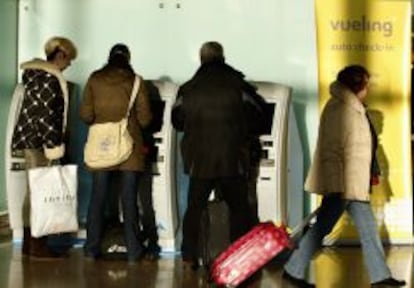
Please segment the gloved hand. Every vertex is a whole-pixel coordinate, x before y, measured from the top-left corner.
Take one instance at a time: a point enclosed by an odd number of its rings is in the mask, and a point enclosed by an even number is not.
[[[371,187],[372,186],[374,186],[379,184],[380,182],[379,176],[372,176],[370,180]]]

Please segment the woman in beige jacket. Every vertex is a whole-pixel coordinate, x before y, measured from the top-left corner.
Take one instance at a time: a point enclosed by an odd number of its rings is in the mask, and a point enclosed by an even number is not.
[[[84,249],[86,257],[97,258],[101,256],[100,248],[102,239],[104,219],[104,210],[110,179],[114,171],[119,171],[121,181],[120,194],[124,220],[124,234],[128,257],[128,261],[134,262],[141,257],[143,248],[138,240],[139,227],[138,222],[137,191],[137,184],[139,172],[145,171],[145,158],[141,128],[147,126],[152,119],[148,95],[144,82],[141,78],[140,85],[134,104],[131,109],[128,121],[128,130],[134,141],[133,152],[126,161],[116,166],[103,169],[91,169],[93,173],[93,188],[87,218],[87,238]],[[83,121],[88,124],[120,121],[126,114],[135,77],[135,73],[130,64],[130,53],[128,47],[122,44],[117,44],[111,49],[108,62],[103,68],[93,72],[89,78],[85,88],[84,97],[80,109],[80,115]]]
[[[305,233],[298,246],[285,266],[284,278],[301,287],[315,287],[304,280],[306,269],[313,256],[320,248],[324,237],[330,232],[344,211],[348,212],[355,224],[359,233],[365,260],[372,285],[404,286],[405,282],[394,279],[385,261],[385,257],[374,216],[370,204],[370,180],[373,175],[372,164],[375,159],[376,134],[369,122],[363,102],[367,95],[369,79],[369,73],[363,66],[353,65],[345,68],[338,73],[336,81],[331,84],[330,89],[331,96],[324,109],[321,116],[317,145],[313,161],[305,185],[305,190],[323,195],[322,203],[317,216],[317,222]]]

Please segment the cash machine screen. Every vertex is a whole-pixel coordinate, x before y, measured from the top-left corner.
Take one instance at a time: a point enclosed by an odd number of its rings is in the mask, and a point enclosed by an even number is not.
[[[265,107],[265,119],[262,132],[263,135],[270,135],[272,131],[273,121],[274,114],[276,106],[276,104],[274,103],[267,103]]]
[[[165,101],[159,99],[157,100],[152,100],[150,104],[151,105],[152,119],[151,123],[143,131],[144,141],[149,148],[149,152],[148,152],[147,156],[153,163],[160,162],[164,162],[164,155],[159,155],[159,145],[163,142],[163,138],[161,134],[153,135],[162,130],[163,124],[163,119],[165,107]],[[159,174],[158,172],[154,174]]]
[[[261,133],[262,136],[270,136],[272,132],[272,129],[274,116],[276,105],[276,103],[267,103],[265,107],[265,117]],[[269,159],[269,148],[273,147],[273,140],[267,139],[268,140],[262,139],[261,142],[261,165],[267,166],[271,166],[274,165],[274,159]]]
[[[148,129],[153,133],[161,131],[163,124],[163,119],[165,107],[165,101],[158,99],[160,100],[152,100],[150,101],[152,116],[152,120],[150,124],[149,125]]]

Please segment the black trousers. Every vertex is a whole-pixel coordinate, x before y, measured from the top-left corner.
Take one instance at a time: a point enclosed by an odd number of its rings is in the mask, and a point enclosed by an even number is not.
[[[224,200],[228,205],[230,213],[230,235],[231,241],[234,241],[251,229],[254,224],[254,219],[251,207],[248,200],[248,187],[247,178],[243,176],[229,177],[209,179],[203,179],[190,177],[187,211],[185,213],[183,223],[183,231],[182,254],[184,260],[194,260],[198,258],[198,245],[202,211],[207,207],[209,195],[215,189],[219,190]]]
[[[158,246],[158,234],[152,195],[153,189],[152,185],[153,177],[151,168],[150,164],[147,168],[142,174],[139,181],[138,186],[138,190],[139,204],[141,214],[140,217],[142,228],[142,242],[148,241],[148,245],[154,248],[154,246]]]

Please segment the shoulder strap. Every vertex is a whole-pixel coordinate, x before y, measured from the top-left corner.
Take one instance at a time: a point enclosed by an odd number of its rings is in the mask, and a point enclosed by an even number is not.
[[[139,91],[140,83],[141,82],[140,79],[139,75],[135,75],[135,78],[132,91],[130,97],[130,99],[126,116],[127,119],[129,117],[130,111],[135,101],[138,91]]]

